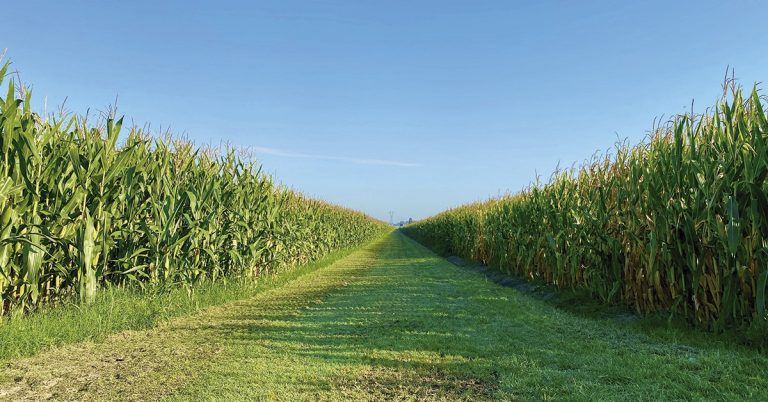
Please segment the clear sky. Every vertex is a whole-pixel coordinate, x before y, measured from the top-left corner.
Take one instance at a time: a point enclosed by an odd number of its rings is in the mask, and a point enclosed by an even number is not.
[[[289,186],[316,197],[364,211],[387,221],[392,209],[396,220],[425,217],[452,206],[522,189],[539,174],[546,177],[558,166],[569,166],[611,146],[619,138],[641,141],[655,118],[689,110],[693,98],[698,112],[716,102],[726,67],[730,65],[745,85],[768,79],[768,47],[764,38],[768,3],[761,1],[451,1],[290,1],[44,1],[29,0],[4,3],[0,17],[0,43],[25,82],[34,85],[35,108],[41,111],[45,97],[50,109],[66,99],[70,112],[103,109],[119,96],[119,110],[129,119],[182,134],[200,144],[225,142],[254,149],[265,170]]]

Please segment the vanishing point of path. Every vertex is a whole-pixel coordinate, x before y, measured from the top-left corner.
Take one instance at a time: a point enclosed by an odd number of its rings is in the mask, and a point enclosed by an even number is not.
[[[397,232],[335,263],[305,275],[281,287],[260,293],[253,298],[212,308],[191,316],[175,319],[150,330],[121,332],[100,343],[85,342],[55,349],[27,359],[14,361],[0,368],[0,400],[60,399],[65,400],[416,400],[676,400],[767,400],[766,357],[749,349],[725,345],[705,337],[690,342],[640,330],[633,323],[574,315],[516,290],[487,281],[483,275],[454,266]]]

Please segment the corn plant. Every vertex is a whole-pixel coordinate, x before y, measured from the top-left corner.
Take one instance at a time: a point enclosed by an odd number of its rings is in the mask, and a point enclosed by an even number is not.
[[[555,173],[547,183],[533,185],[515,195],[456,208],[407,227],[405,232],[437,250],[476,259],[505,271],[565,288],[584,289],[607,303],[622,302],[639,312],[668,311],[685,317],[693,323],[714,328],[766,322],[766,283],[768,279],[768,146],[768,118],[756,87],[746,97],[742,89],[734,84],[715,108],[702,116],[682,115],[655,129],[645,142],[632,147],[620,143],[612,153],[596,158],[573,170]]]
[[[386,225],[361,213],[313,200],[275,185],[271,177],[262,174],[257,163],[233,150],[200,149],[188,142],[165,137],[154,139],[136,127],[124,133],[122,120],[109,115],[102,124],[91,124],[87,118],[67,116],[41,117],[30,110],[30,93],[8,80],[6,96],[0,99],[0,291],[3,301],[0,314],[16,309],[28,310],[42,303],[73,299],[90,302],[104,285],[163,288],[184,286],[191,292],[198,283],[237,277],[255,277],[316,259],[333,250],[357,245],[382,232]],[[0,87],[9,68],[7,62],[0,69]]]

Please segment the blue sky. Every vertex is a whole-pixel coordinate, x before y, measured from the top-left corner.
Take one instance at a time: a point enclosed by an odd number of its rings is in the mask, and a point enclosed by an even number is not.
[[[689,110],[693,98],[698,112],[716,101],[727,65],[746,86],[768,78],[768,56],[764,28],[768,5],[762,1],[588,2],[524,1],[215,1],[29,1],[5,3],[0,21],[0,43],[25,82],[33,85],[37,110],[46,98],[49,110],[67,98],[67,108],[76,113],[107,108],[119,95],[119,111],[138,124],[150,123],[155,131],[168,128],[201,144],[222,142],[253,149],[266,170],[289,186],[316,197],[364,211],[387,221],[392,209],[396,220],[427,217],[446,208],[522,189],[538,175],[546,177],[558,166],[570,166],[612,146],[618,137],[640,142],[656,118]]]

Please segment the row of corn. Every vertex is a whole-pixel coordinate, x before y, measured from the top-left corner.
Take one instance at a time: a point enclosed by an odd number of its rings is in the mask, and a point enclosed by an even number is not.
[[[585,289],[606,303],[623,303],[642,313],[661,311],[684,316],[693,323],[712,328],[766,322],[766,284],[768,277],[768,121],[764,108],[766,102],[756,88],[748,95],[731,82],[717,106],[701,116],[683,115],[652,131],[647,140],[634,147],[618,144],[613,152],[595,158],[573,170],[556,172],[547,183],[534,185],[515,195],[459,207],[407,227],[406,233],[440,251],[474,259],[508,272],[566,288]]]
[[[106,118],[102,124],[89,125],[85,118],[43,118],[30,110],[30,94],[6,79],[7,95],[0,99],[0,270],[1,314],[16,309],[29,309],[41,303],[76,298],[90,302],[104,285],[164,288],[182,286],[192,289],[199,282],[246,276],[254,277],[318,258],[332,250],[357,245],[382,232],[385,225],[357,212],[313,200],[275,185],[251,160],[231,149],[224,152],[198,149],[188,142],[170,139],[152,139],[136,128],[121,136],[122,119]],[[9,67],[7,63],[0,68],[0,87]]]

